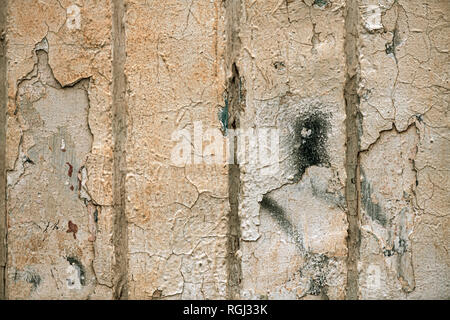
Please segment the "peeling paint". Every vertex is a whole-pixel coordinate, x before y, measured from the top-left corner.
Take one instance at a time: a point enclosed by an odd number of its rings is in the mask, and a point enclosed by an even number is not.
[[[76,1],[16,1],[0,8],[0,85],[0,103],[6,107],[0,122],[0,243],[0,298],[31,299],[446,299],[449,291],[449,244],[448,113],[448,4],[444,1],[398,0],[292,0],[240,1],[236,0],[143,2],[138,0]],[[169,163],[173,146],[170,133],[179,130],[198,132],[199,125],[222,131],[223,142],[235,141],[234,133],[276,130],[280,150],[264,150],[270,164],[240,160],[239,145],[226,142],[234,164]],[[193,158],[198,160],[202,139],[194,138]]]

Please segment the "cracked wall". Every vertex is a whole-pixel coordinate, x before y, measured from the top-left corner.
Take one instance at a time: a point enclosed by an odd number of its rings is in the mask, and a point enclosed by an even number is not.
[[[111,137],[112,100],[111,87],[111,10],[109,2],[78,1],[9,1],[7,11],[7,85],[8,89],[6,151],[6,169],[8,174],[7,207],[8,232],[7,257],[6,296],[11,299],[57,298],[112,298],[114,282],[112,253],[114,248],[112,238],[113,220],[111,183],[113,164]]]
[[[170,164],[171,152],[177,141],[172,141],[172,131],[185,130],[195,135],[194,122],[200,122],[205,129],[213,127],[220,128],[217,114],[223,105],[224,77],[223,65],[224,19],[222,1],[133,1],[126,1],[126,55],[125,72],[127,79],[127,105],[129,114],[127,130],[127,165],[126,188],[127,192],[126,213],[128,222],[129,296],[134,299],[168,298],[197,299],[227,298],[227,229],[228,209],[227,167],[222,164],[206,164],[196,161],[197,152],[190,163],[176,165]],[[202,138],[193,136],[191,143],[203,145]]]
[[[448,298],[450,290],[448,258],[449,203],[448,168],[448,107],[449,103],[448,86],[448,40],[444,35],[448,32],[450,7],[447,1],[399,1],[361,1],[359,10],[362,22],[359,26],[360,73],[361,79],[358,89],[361,117],[360,129],[361,189],[361,234],[360,261],[358,265],[361,298]],[[369,286],[375,275],[380,277],[379,286]]]
[[[241,294],[242,298],[297,299],[331,298],[335,299],[344,298],[347,248],[345,242],[347,231],[344,188],[345,184],[345,106],[342,92],[345,80],[344,29],[344,2],[284,1],[244,1],[242,5],[242,12],[240,25],[242,49],[239,55],[238,64],[246,90],[246,105],[240,116],[241,128],[280,128],[280,158],[277,171],[267,175],[263,169],[250,163],[241,164],[241,185],[239,213],[241,217],[242,240],[241,244],[242,264],[242,283]]]
[[[0,101],[5,107],[0,118],[0,241],[0,298],[21,299],[381,299],[448,298],[450,294],[449,270],[448,101],[448,2],[436,0],[213,0],[209,1],[89,0],[0,1]],[[267,149],[259,146],[273,128],[278,134]]]
[[[48,64],[48,45],[45,38],[34,50],[36,63],[33,69],[18,83],[15,112],[22,131],[19,147],[19,152],[13,170],[9,170],[7,175],[9,224],[8,233],[9,267],[8,271],[9,295],[24,298],[32,297],[35,290],[40,297],[71,296],[78,299],[84,296],[95,286],[93,271],[84,273],[85,266],[90,266],[93,259],[93,246],[89,243],[96,240],[90,237],[90,229],[95,227],[95,221],[88,221],[89,214],[86,204],[91,200],[77,174],[85,170],[84,163],[91,147],[92,139],[87,122],[89,104],[87,93],[89,80],[82,79],[72,86],[63,88],[55,79]],[[66,269],[73,267],[76,260],[79,276],[74,280],[63,280]],[[29,274],[40,281],[30,281],[30,277],[22,277],[23,272]],[[60,230],[67,232],[61,235]],[[53,277],[54,283],[49,282]],[[84,284],[83,291],[80,284]]]

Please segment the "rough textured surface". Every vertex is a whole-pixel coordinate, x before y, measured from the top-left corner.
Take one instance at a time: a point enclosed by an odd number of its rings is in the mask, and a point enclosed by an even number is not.
[[[239,212],[241,217],[242,240],[242,289],[241,294],[243,298],[313,298],[318,297],[343,298],[346,279],[346,246],[345,242],[347,226],[344,195],[345,177],[345,111],[342,91],[345,79],[344,34],[344,2],[336,2],[321,6],[300,1],[243,2],[240,30],[242,48],[239,56],[238,65],[243,85],[246,91],[246,104],[240,115],[240,128],[280,128],[280,151],[278,169],[266,175],[262,167],[249,162],[241,164],[241,188]]]
[[[0,281],[0,298],[26,299],[450,299],[449,216],[449,47],[449,2],[437,0],[257,0],[162,1],[144,0],[0,0]]]
[[[112,288],[112,202],[111,181],[113,160],[111,138],[111,7],[109,2],[77,1],[75,5],[69,1],[10,1],[8,8],[7,56],[8,60],[8,91],[6,169],[8,173],[7,209],[8,221],[8,252],[7,297],[12,298],[79,298],[112,297]]]
[[[126,62],[128,119],[127,160],[127,175],[126,179],[129,258],[129,297],[133,299],[170,298],[225,298],[227,279],[227,212],[229,208],[227,196],[227,169],[224,164],[212,165],[194,162],[198,159],[194,155],[191,163],[175,165],[170,162],[172,149],[177,144],[172,139],[172,133],[177,130],[186,129],[192,136],[192,143],[203,146],[202,137],[194,132],[194,124],[199,122],[206,129],[213,127],[220,128],[217,114],[223,102],[224,79],[223,60],[224,23],[222,0],[208,1],[126,1]],[[195,150],[197,157],[203,150]]]
[[[444,34],[448,34],[450,5],[448,1],[361,1],[360,12],[363,22],[359,29],[360,67],[361,79],[359,88],[361,120],[361,225],[360,298],[448,298],[450,293],[449,258],[447,249],[449,245],[449,187],[448,180],[449,161],[448,125],[449,87],[448,79],[449,63],[448,57],[449,41]],[[380,276],[379,285],[367,287],[374,275]]]
[[[6,28],[7,0],[2,0],[0,3],[0,60],[0,110],[2,110],[0,113],[0,299],[3,299],[6,295],[5,281],[7,256],[6,241],[7,230],[6,207],[6,175],[5,160],[6,138],[6,111],[5,113],[7,102],[7,81],[6,77],[7,73],[6,44]]]

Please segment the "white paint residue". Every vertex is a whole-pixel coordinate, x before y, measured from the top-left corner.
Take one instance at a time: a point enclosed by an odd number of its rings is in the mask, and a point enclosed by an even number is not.
[[[66,278],[67,284],[67,288],[73,290],[73,289],[80,290],[81,288],[81,272],[79,267],[73,264],[70,264],[67,268],[66,270],[67,274],[67,280]]]
[[[366,283],[368,288],[375,290],[380,288],[381,280],[381,271],[379,266],[372,264],[368,266],[367,271],[367,281]]]
[[[67,16],[66,25],[69,30],[77,30],[81,29],[81,17],[80,8],[76,5],[75,4],[70,6],[67,9]]]
[[[370,31],[374,31],[376,30],[383,29],[382,21],[381,16],[381,8],[377,5],[367,5],[367,6],[363,12],[364,22],[365,28]]]

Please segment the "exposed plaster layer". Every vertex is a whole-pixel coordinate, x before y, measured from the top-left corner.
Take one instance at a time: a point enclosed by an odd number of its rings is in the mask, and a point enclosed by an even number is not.
[[[112,201],[111,84],[111,10],[109,1],[104,2],[78,1],[75,6],[71,1],[19,1],[9,2],[8,13],[7,51],[8,63],[8,91],[6,164],[9,178],[8,193],[8,206],[9,228],[12,238],[9,250],[8,269],[9,298],[112,298],[112,262],[113,247],[111,241],[113,224],[109,222],[113,213],[110,209]],[[34,274],[32,278],[41,280],[29,282],[30,276],[22,276],[25,272]],[[23,204],[37,205],[40,209],[18,204],[22,199]],[[18,249],[28,236],[31,240]]]
[[[10,62],[8,81],[9,98],[8,111],[8,132],[7,169],[13,169],[20,139],[20,130],[15,119],[12,115],[15,109],[15,99],[18,83],[33,67],[34,63],[33,50],[36,44],[46,37],[49,45],[49,64],[53,71],[56,80],[63,86],[70,85],[82,78],[90,78],[89,97],[90,108],[89,113],[89,126],[94,138],[91,153],[87,161],[86,166],[90,176],[87,182],[87,186],[96,202],[101,205],[112,205],[111,180],[112,171],[111,112],[112,99],[110,87],[111,83],[111,49],[110,45],[111,21],[110,2],[94,3],[90,1],[80,1],[78,4],[80,16],[80,28],[69,28],[67,8],[74,4],[70,1],[60,1],[52,0],[32,2],[24,0],[13,1],[8,12],[8,58]]]
[[[360,298],[448,298],[450,292],[448,247],[449,211],[448,159],[449,155],[448,118],[449,95],[448,70],[448,35],[450,9],[448,1],[368,1],[360,1],[360,14],[363,21],[359,28],[360,44],[361,83],[358,92],[361,99],[361,157],[361,195],[363,215],[360,273]],[[377,28],[367,28],[367,19],[377,22]],[[383,157],[389,159],[389,164],[383,164]]]
[[[242,233],[241,249],[242,255],[242,281],[241,296],[245,298],[343,298],[345,292],[346,270],[346,246],[345,242],[347,227],[344,196],[345,176],[345,105],[343,95],[345,76],[344,33],[344,1],[328,1],[319,5],[310,1],[244,1],[242,5],[239,36],[242,44],[237,64],[245,94],[245,107],[240,114],[240,129],[279,128],[279,161],[272,172],[260,165],[247,161],[241,164],[241,193],[239,205]],[[316,227],[308,228],[308,222]]]
[[[127,79],[127,103],[129,111],[127,141],[126,213],[128,222],[129,263],[128,278],[130,299],[225,298],[227,293],[228,194],[228,170],[225,164],[206,164],[202,163],[180,164],[171,163],[171,154],[178,141],[172,141],[172,134],[177,130],[186,129],[194,145],[194,122],[200,121],[204,129],[221,128],[217,114],[224,106],[223,93],[225,89],[225,79],[223,67],[225,34],[224,27],[224,10],[222,1],[146,1],[130,0],[126,3],[126,55],[125,72]],[[193,161],[202,155],[198,149],[192,156]]]
[[[8,291],[9,297],[26,299],[39,298],[86,298],[94,289],[96,282],[91,265],[94,256],[93,247],[89,238],[87,199],[82,199],[81,186],[76,173],[83,170],[83,165],[90,150],[92,139],[87,123],[87,118],[89,105],[87,93],[90,80],[81,80],[72,86],[64,88],[55,80],[48,64],[47,44],[45,38],[36,48],[36,65],[26,80],[22,80],[18,87],[16,106],[16,116],[23,132],[19,149],[19,154],[14,170],[8,171],[8,214],[9,218]]]
[[[368,151],[361,154],[361,241],[359,267],[362,272],[360,276],[360,285],[361,297],[382,299],[387,298],[403,299],[416,288],[412,256],[414,252],[411,237],[413,235],[416,224],[420,220],[414,197],[415,193],[416,175],[414,164],[417,153],[418,134],[416,127],[412,126],[403,133],[399,133],[394,130],[383,132],[378,141]]]
[[[247,298],[292,299],[310,298],[332,299],[343,298],[346,281],[345,268],[347,224],[345,212],[345,203],[342,195],[343,191],[334,189],[338,182],[331,169],[313,166],[306,170],[301,181],[296,184],[289,184],[267,194],[261,203],[260,227],[261,237],[255,242],[244,243],[243,259],[242,263],[244,272],[243,283],[243,297]]]

